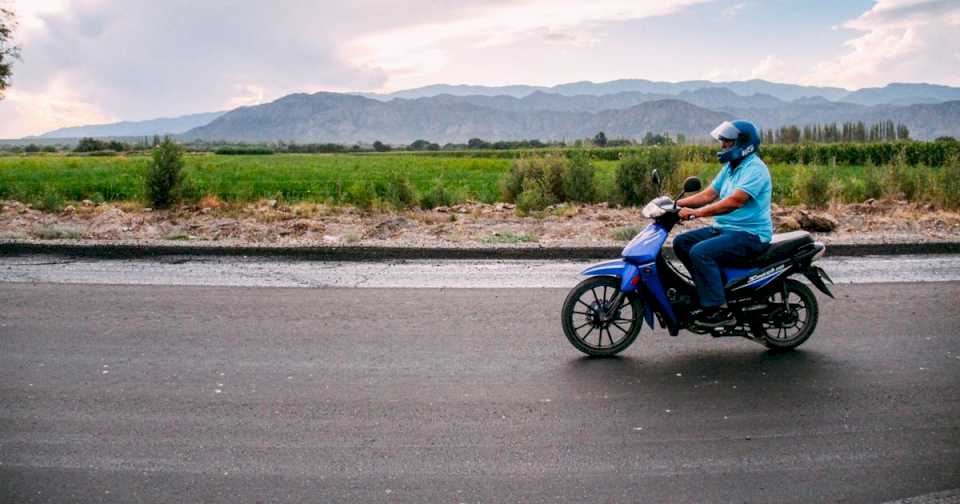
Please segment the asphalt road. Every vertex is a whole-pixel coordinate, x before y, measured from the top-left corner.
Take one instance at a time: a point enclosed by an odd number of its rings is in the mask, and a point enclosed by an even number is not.
[[[335,287],[374,288],[416,287],[427,288],[569,288],[581,279],[580,272],[599,261],[479,260],[407,260],[383,262],[343,262],[274,260],[261,258],[205,257],[180,256],[146,260],[67,258],[37,255],[15,256],[0,256],[0,282],[32,282],[141,285],[182,285],[248,287],[299,287],[312,288]],[[818,262],[836,283],[929,282],[960,281],[960,254],[947,255],[840,257],[827,257]]]
[[[821,322],[815,336],[796,352],[775,355],[747,340],[646,332],[618,359],[585,359],[564,340],[557,317],[565,289],[338,289],[0,283],[0,499],[4,502],[757,502],[879,502],[960,488],[960,282],[836,285],[837,301],[820,296]]]

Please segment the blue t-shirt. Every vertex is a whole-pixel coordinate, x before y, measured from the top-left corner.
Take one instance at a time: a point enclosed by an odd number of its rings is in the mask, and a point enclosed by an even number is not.
[[[750,199],[740,208],[726,214],[714,216],[715,224],[717,228],[749,232],[759,237],[761,242],[766,243],[771,241],[773,233],[771,209],[772,183],[768,167],[756,154],[751,154],[741,162],[737,168],[732,170],[728,162],[713,181],[711,186],[719,194],[718,201],[727,198],[738,188],[750,195]]]

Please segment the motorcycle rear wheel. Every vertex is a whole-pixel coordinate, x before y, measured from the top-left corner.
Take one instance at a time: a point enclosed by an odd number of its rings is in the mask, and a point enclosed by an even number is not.
[[[620,281],[616,277],[588,277],[572,289],[564,301],[561,316],[564,333],[571,344],[580,351],[591,356],[612,356],[624,350],[632,344],[638,335],[643,323],[643,307],[641,301],[633,295],[627,295],[621,306],[610,320],[603,320],[601,313],[610,308],[620,289]]]
[[[819,312],[817,300],[811,289],[804,284],[794,279],[787,279],[785,287],[788,309],[779,311],[772,314],[764,320],[756,321],[751,324],[751,331],[756,338],[769,348],[775,350],[791,350],[802,344],[812,335],[818,322]],[[766,301],[773,305],[784,306],[783,292],[775,292]]]

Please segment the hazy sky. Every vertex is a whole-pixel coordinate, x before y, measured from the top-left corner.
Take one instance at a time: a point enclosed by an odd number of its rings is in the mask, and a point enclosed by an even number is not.
[[[0,105],[0,139],[36,134],[64,126],[164,117],[218,110],[273,100],[291,92],[342,91],[392,91],[436,83],[500,85],[507,84],[551,85],[582,80],[600,81],[627,78],[673,81],[694,79],[733,80],[761,78],[773,81],[857,88],[897,82],[927,82],[960,86],[960,0],[742,0],[506,0],[480,1],[408,0],[402,1],[209,0],[0,0],[0,4],[17,11],[20,24],[17,34],[23,60],[15,63],[13,85]]]

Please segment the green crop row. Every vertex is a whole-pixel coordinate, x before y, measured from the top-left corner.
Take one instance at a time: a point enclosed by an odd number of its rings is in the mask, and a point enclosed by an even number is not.
[[[850,144],[799,144],[789,145],[779,144],[761,146],[761,157],[769,164],[865,165],[869,164],[880,165],[903,162],[909,165],[943,166],[953,157],[960,155],[960,142],[953,141],[917,142]],[[593,160],[615,161],[651,150],[671,150],[680,160],[710,162],[716,159],[717,146],[684,145],[680,146],[640,146],[593,148],[585,150]],[[551,148],[540,149],[491,150],[476,150],[408,153],[409,156],[424,157],[446,157],[508,159],[563,153],[569,155],[584,150],[576,148]]]
[[[384,155],[322,154],[277,154],[269,156],[223,156],[209,155],[185,155],[183,196],[192,201],[211,194],[225,201],[255,201],[259,199],[319,202],[370,207],[384,201],[397,206],[432,206],[474,200],[489,203],[517,199],[517,189],[504,193],[505,184],[523,187],[512,167],[517,160],[479,157],[441,157],[401,154]],[[774,183],[774,202],[787,205],[802,203],[818,207],[830,202],[860,202],[870,198],[888,197],[934,203],[947,208],[960,208],[960,164],[954,156],[939,166],[912,165],[900,154],[893,163],[850,165],[827,163],[800,164],[768,161]],[[144,180],[149,160],[146,156],[115,157],[9,156],[0,158],[0,198],[33,203],[35,207],[55,209],[70,201],[145,201]],[[667,178],[666,192],[675,193],[686,176],[698,175],[708,184],[720,167],[712,160],[690,159],[690,146],[671,150],[634,151],[620,161],[589,159],[593,167],[566,174],[580,182],[562,181],[568,194],[592,194],[592,201],[640,204],[656,190],[647,184],[650,170],[656,166]],[[548,176],[542,182],[549,196],[551,180]],[[593,172],[591,190],[583,176]],[[584,196],[567,196],[577,201]]]

